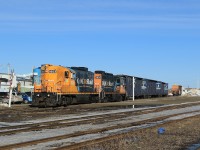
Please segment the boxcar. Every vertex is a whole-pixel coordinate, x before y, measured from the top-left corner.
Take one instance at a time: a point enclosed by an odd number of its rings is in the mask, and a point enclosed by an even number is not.
[[[163,82],[149,79],[137,77],[134,77],[134,96],[137,98],[143,98],[154,97],[167,96],[168,90],[168,84]],[[118,78],[118,80],[116,83],[121,86],[120,93],[124,93],[123,92],[122,88],[123,89],[125,90],[125,99],[129,99],[133,97],[133,76],[123,75],[116,75],[116,78]]]

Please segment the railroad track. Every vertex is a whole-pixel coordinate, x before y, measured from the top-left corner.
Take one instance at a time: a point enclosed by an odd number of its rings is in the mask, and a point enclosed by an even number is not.
[[[127,132],[123,132],[125,133],[120,133],[112,135],[110,135],[108,136],[95,139],[89,140],[82,142],[64,146],[60,146],[60,147],[53,149],[56,150],[71,150],[88,149],[93,149],[91,148],[97,146],[95,145],[101,145],[111,142],[115,140],[127,138]],[[138,131],[140,130],[140,131],[144,129],[145,128],[140,128],[136,130],[134,130],[129,132],[129,134],[133,134]],[[172,121],[168,121],[164,123],[163,122],[162,125],[173,123],[177,121],[178,120],[170,120]],[[192,116],[190,117],[186,117],[182,119],[179,119],[179,121],[186,120],[190,118],[193,118],[197,116]],[[168,117],[164,118],[158,118],[162,120],[163,119],[167,119]],[[153,127],[149,127],[151,128],[155,128],[156,126],[151,126]],[[150,122],[154,120],[149,120]],[[158,126],[161,125],[161,124],[156,125]],[[143,123],[147,123],[149,122],[145,122]],[[197,115],[200,116],[200,114]],[[98,150],[98,146],[97,147]],[[170,119],[170,116],[169,117]],[[142,122],[141,123],[142,125]]]
[[[156,108],[151,108],[142,110],[132,111],[133,110],[126,112],[127,111],[116,113],[107,114],[97,115],[91,116],[91,115],[78,118],[63,119],[59,120],[43,122],[39,123],[30,124],[20,125],[5,127],[1,127],[0,130],[0,136],[2,136],[14,134],[22,132],[39,131],[45,129],[54,129],[58,128],[67,127],[80,124],[87,124],[91,123],[93,124],[102,123],[106,121],[110,121],[123,118],[129,116],[139,115],[144,114],[162,111],[165,110],[170,110],[180,108],[184,108],[190,106],[194,106],[198,104],[196,103],[192,104],[188,104],[171,106],[167,106]],[[111,118],[112,118],[112,120],[108,120]]]
[[[153,108],[142,110],[126,112],[115,113],[111,114],[105,114],[93,116],[86,116],[86,117],[66,119],[54,121],[44,122],[31,125],[30,124],[13,127],[4,127],[0,129],[1,130],[0,137],[6,138],[14,134],[18,135],[18,134],[26,132],[28,133],[34,131],[36,132],[48,129],[51,130],[56,129],[61,130],[64,128],[71,126],[77,126],[86,124],[97,125],[105,124],[111,122],[110,126],[108,125],[104,127],[100,128],[83,130],[77,130],[77,132],[67,133],[68,134],[57,135],[50,137],[46,137],[38,139],[21,142],[17,142],[13,144],[7,144],[0,147],[1,150],[7,149],[20,148],[25,147],[29,147],[28,149],[33,145],[38,145],[55,141],[60,141],[68,139],[77,138],[83,136],[91,135],[100,134],[111,132],[118,130],[122,131],[128,128],[135,128],[142,125],[147,124],[155,123],[157,122],[161,122],[172,117],[183,115],[192,114],[190,113],[196,114],[200,114],[200,110],[199,109],[192,111],[181,112],[174,114],[159,116],[148,119],[147,117],[142,120],[138,121],[133,121],[129,120],[123,121],[126,117],[133,116],[137,117],[138,116],[147,115],[155,113],[157,114],[161,113],[165,111],[172,111],[175,109],[185,109],[199,105],[199,103],[194,103],[192,104],[188,104],[173,106],[168,106],[157,108]],[[105,136],[95,139],[94,137],[93,142],[89,140],[82,142],[73,144],[73,143],[62,146],[58,149],[75,149],[80,147],[84,145],[88,145],[88,143],[100,142],[104,139],[110,138],[114,135],[111,135],[106,134]],[[112,122],[117,122],[113,124]],[[7,130],[9,131],[2,131]],[[119,134],[120,135],[123,133]]]
[[[132,123],[123,124],[109,127],[98,129],[88,131],[84,131],[71,134],[66,134],[64,135],[47,138],[45,138],[37,140],[30,141],[19,143],[2,146],[1,145],[0,150],[12,149],[16,148],[15,149],[23,147],[25,147],[42,143],[59,140],[81,136],[89,134],[103,133],[104,132],[117,129],[122,129],[126,128],[135,127],[139,126],[143,124],[150,124],[153,122],[157,122],[165,120],[169,118],[182,115],[191,114],[191,113],[184,113],[172,115],[150,119],[145,120]],[[120,133],[120,134],[111,135],[106,137],[102,137],[92,140],[89,140],[82,142],[69,145],[58,148],[56,149],[79,149],[79,148],[95,144],[96,143],[103,142],[109,139],[109,140],[115,138],[113,137],[124,135],[124,133]],[[200,111],[194,111],[193,113],[198,113],[200,116]],[[172,121],[167,121],[170,122],[174,122]],[[92,143],[90,142],[92,141]]]

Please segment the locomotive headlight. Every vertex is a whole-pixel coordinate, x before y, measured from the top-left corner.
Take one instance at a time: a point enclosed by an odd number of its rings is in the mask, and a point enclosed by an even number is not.
[[[40,94],[37,94],[37,97],[40,97]]]
[[[48,94],[47,97],[50,97],[50,94]]]

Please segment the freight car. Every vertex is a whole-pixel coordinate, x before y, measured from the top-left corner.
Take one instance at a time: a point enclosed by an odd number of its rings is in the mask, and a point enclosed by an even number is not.
[[[180,85],[172,85],[172,89],[171,89],[173,96],[180,96],[182,93],[182,86]]]
[[[129,99],[133,97],[133,86],[134,88],[134,96],[137,98],[143,98],[154,97],[158,97],[167,96],[168,94],[168,84],[164,82],[153,80],[137,77],[130,76],[126,75],[117,75],[115,76],[119,79],[116,81],[119,86],[118,92],[122,94],[126,93],[125,94],[125,97],[123,97],[124,101],[125,99]],[[133,79],[134,81],[134,87],[133,84]]]
[[[46,107],[51,106],[59,106],[63,105],[65,106],[70,104],[79,103],[105,102],[106,101],[116,99],[119,97],[123,97],[120,94],[114,91],[114,75],[110,74],[103,71],[97,71],[94,73],[90,71],[85,67],[68,67],[58,66],[47,64],[41,66],[41,91],[36,91],[33,95],[33,99],[32,106],[42,106]]]

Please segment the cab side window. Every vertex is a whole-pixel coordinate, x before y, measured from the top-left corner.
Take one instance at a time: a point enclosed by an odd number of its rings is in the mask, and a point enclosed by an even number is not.
[[[67,71],[65,71],[65,78],[69,78],[69,72]]]

